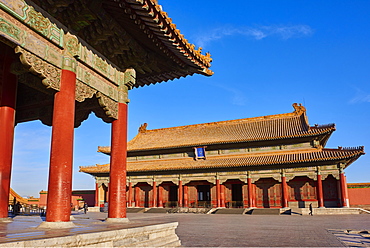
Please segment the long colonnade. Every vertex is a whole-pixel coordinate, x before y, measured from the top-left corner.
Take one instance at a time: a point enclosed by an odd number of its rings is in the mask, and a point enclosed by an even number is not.
[[[208,179],[202,180],[192,180],[183,176],[183,180],[167,181],[153,179],[149,181],[141,180],[130,176],[128,180],[133,179],[136,183],[128,181],[126,190],[127,194],[127,207],[145,207],[149,208],[164,207],[216,207],[259,208],[268,207],[285,208],[294,206],[299,207],[308,207],[308,204],[313,203],[315,207],[349,207],[347,187],[345,176],[342,169],[338,169],[336,174],[326,174],[324,180],[319,169],[317,171],[314,180],[305,176],[286,176],[285,172],[281,173],[280,178],[252,178],[252,174],[248,173],[245,181],[231,177],[228,179],[225,178],[221,180],[217,177],[213,180]],[[96,184],[97,191],[96,198],[96,206],[100,206],[104,203],[104,199],[109,199],[108,194],[110,197],[109,187],[110,183],[104,183]],[[326,188],[324,191],[323,184]]]

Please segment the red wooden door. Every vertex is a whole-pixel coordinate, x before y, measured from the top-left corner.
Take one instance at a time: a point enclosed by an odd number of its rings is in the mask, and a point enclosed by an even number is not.
[[[256,207],[261,208],[280,208],[282,207],[281,202],[281,184],[277,181],[271,178],[266,178],[268,179],[260,179],[255,183],[256,187]]]

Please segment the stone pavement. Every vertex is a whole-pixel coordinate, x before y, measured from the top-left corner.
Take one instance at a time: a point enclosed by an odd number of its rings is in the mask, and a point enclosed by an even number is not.
[[[176,232],[180,239],[182,246],[187,247],[308,247],[370,247],[370,238],[367,231],[370,231],[370,214],[317,216],[282,215],[278,216],[268,215],[237,215],[173,214],[141,213],[129,213],[128,217],[130,221],[129,226],[139,226],[157,223],[180,222]],[[55,235],[68,235],[80,232],[90,232],[97,226],[104,229],[115,228],[108,225],[100,225],[101,221],[107,217],[106,213],[99,213],[89,212],[87,215],[74,213],[76,228],[64,230],[42,231],[34,228],[42,221],[40,217],[17,216],[13,222],[8,224],[0,223],[0,243],[12,241],[45,237],[55,237]]]
[[[147,214],[134,214],[127,216],[132,220],[141,218],[149,220],[159,219],[170,222],[175,221],[180,222],[176,232],[180,239],[182,246],[187,247],[297,247],[341,247],[345,246],[360,247],[370,247],[370,237],[366,237],[359,235],[355,237],[352,232],[351,236],[343,231],[351,230],[355,232],[362,231],[370,231],[370,214],[350,215],[305,216],[295,215],[282,215],[278,216],[270,215],[215,215],[193,214]],[[340,229],[343,237],[337,237],[333,231]],[[350,239],[353,239],[351,243],[346,242]]]
[[[91,245],[103,247],[122,246],[122,244],[130,244],[136,246],[149,246],[147,245],[157,246],[169,244],[179,245],[178,237],[175,233],[176,223],[171,223],[158,219],[154,220],[138,221],[133,220],[129,222],[104,222],[108,214],[100,213],[91,213],[87,214],[79,213],[73,213],[72,225],[67,228],[38,228],[45,218],[38,216],[26,216],[20,215],[15,217],[12,222],[0,222],[0,247],[48,247],[52,246],[56,247],[65,246],[71,247],[87,245]]]

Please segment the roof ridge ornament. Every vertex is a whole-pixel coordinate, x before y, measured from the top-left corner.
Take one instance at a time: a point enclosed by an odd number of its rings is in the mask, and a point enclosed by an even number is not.
[[[306,108],[304,106],[303,107],[301,103],[297,104],[299,103],[293,103],[292,105],[295,110],[293,113],[297,115],[301,115],[305,113],[306,113]]]
[[[331,123],[327,124],[314,124],[314,126],[309,127],[312,129],[320,129],[331,128],[335,128],[335,123]]]
[[[147,130],[147,125],[149,124],[145,123],[141,125],[138,130],[139,133],[145,133]]]
[[[360,151],[364,152],[364,146],[350,147],[346,147],[338,146],[339,151],[340,150],[355,151]]]

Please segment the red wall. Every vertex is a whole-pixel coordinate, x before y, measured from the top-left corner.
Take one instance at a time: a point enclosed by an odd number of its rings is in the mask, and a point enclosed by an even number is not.
[[[72,194],[71,201],[73,205],[74,206],[80,205],[79,204],[79,200],[82,199],[87,202],[87,203],[89,207],[93,207],[95,204],[95,190],[81,190],[77,191],[72,191]],[[40,194],[39,202],[32,202],[32,204],[37,204],[40,206],[38,207],[43,207],[47,205],[47,191],[41,191]]]
[[[348,188],[348,194],[349,198],[350,206],[359,205],[370,205],[370,188]]]
[[[45,191],[41,191],[39,194],[39,200],[40,198],[39,203],[39,207],[45,207],[47,204],[47,192]]]
[[[72,191],[72,200],[75,199],[82,199],[87,203],[89,207],[91,207],[95,206],[95,190],[80,190],[76,191]]]

